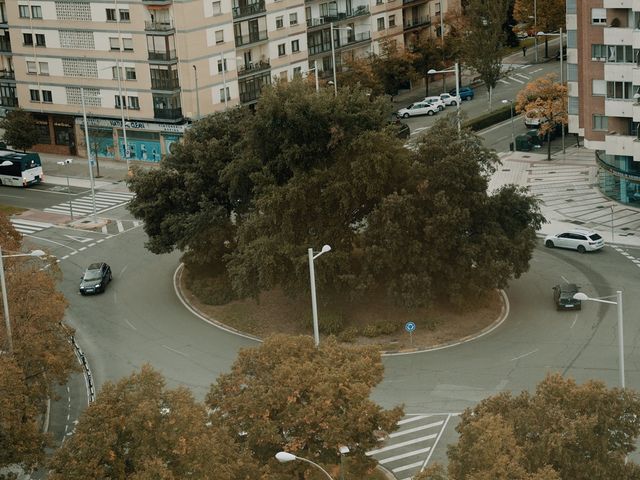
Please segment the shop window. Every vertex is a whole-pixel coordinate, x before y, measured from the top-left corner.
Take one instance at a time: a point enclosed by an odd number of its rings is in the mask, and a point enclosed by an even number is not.
[[[58,119],[54,118],[53,125],[54,123],[54,131],[55,143],[58,145],[63,145],[67,146],[71,144],[73,125],[69,122],[63,119]]]
[[[51,140],[50,136],[48,116],[41,114],[35,114],[35,113],[31,115],[33,116],[35,126],[38,132],[37,137],[37,143],[42,144],[51,144]]]

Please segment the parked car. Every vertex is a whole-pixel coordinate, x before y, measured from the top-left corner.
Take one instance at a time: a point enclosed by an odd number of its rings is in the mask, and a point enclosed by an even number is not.
[[[563,60],[567,60],[567,51],[566,47],[562,49],[562,56]],[[558,61],[560,60],[560,51],[559,49],[555,56],[555,60]]]
[[[460,87],[459,90],[459,94],[461,101],[468,100],[473,100],[474,96],[474,92],[473,88],[469,86],[464,86],[466,87]],[[449,91],[449,95],[455,96],[456,94],[456,89],[453,89]]]
[[[545,117],[537,110],[536,109],[525,112],[524,117],[524,123],[527,128],[539,128],[541,124],[547,121],[546,117]]]
[[[104,292],[108,283],[112,280],[112,274],[110,266],[103,262],[90,264],[82,276],[79,288],[81,294],[83,295],[91,293],[95,293]]]
[[[407,118],[411,116],[426,115],[432,116],[440,111],[437,107],[426,102],[417,102],[410,105],[406,108],[401,109],[396,113],[396,117]]]
[[[460,101],[459,97],[455,96],[455,90],[453,95],[452,95],[448,93],[442,93],[440,94],[440,98],[445,105],[448,106],[456,106]]]
[[[439,111],[443,111],[444,110],[446,106],[439,96],[430,96],[424,98],[423,102],[426,102],[431,104],[437,107]]]
[[[587,251],[594,251],[602,249],[604,245],[604,240],[599,234],[592,230],[574,229],[557,234],[545,236],[545,246],[549,248],[559,247],[560,248],[574,249],[581,253],[585,253]]]
[[[572,283],[567,284],[560,284],[553,287],[553,297],[557,310],[565,310],[569,309],[576,310],[581,310],[581,301],[574,298],[574,295],[579,292],[579,287]]]
[[[398,118],[396,117],[387,123],[393,126],[396,132],[396,135],[401,139],[408,139],[410,136],[410,126],[403,122]]]

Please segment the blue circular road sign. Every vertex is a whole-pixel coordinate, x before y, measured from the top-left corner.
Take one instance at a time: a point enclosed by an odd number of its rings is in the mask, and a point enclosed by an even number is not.
[[[416,327],[415,323],[410,321],[405,324],[405,330],[410,333],[414,331],[416,328]]]

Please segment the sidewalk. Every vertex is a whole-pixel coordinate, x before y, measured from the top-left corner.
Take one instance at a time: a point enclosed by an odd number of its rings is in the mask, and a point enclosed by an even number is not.
[[[489,191],[493,191],[503,185],[511,183],[526,187],[541,200],[541,210],[547,221],[538,234],[545,235],[568,229],[582,228],[595,230],[604,238],[605,242],[627,246],[640,247],[640,208],[617,202],[603,195],[598,187],[598,171],[594,151],[573,145],[566,148],[566,153],[560,152],[552,155],[552,160],[548,162],[546,152],[507,152],[501,156],[502,164],[492,177],[489,186]]]

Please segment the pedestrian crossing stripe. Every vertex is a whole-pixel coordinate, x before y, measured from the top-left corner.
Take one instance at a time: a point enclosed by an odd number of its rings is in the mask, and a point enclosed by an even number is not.
[[[374,450],[365,453],[368,456],[372,456],[381,453],[399,448],[417,443],[435,438],[437,437],[437,434],[432,434],[402,442],[396,443]]]
[[[33,221],[14,218],[10,219],[10,220],[16,230],[17,231],[22,234],[30,234],[35,233],[54,226],[53,224]]]
[[[95,197],[87,196],[71,200],[71,209],[68,201],[44,209],[45,212],[56,213],[70,215],[72,211],[81,215],[93,213],[94,210],[94,197],[95,201],[96,213],[102,212],[108,209],[120,206],[128,202],[133,198],[134,194],[129,192],[107,192],[101,191],[95,193]]]

